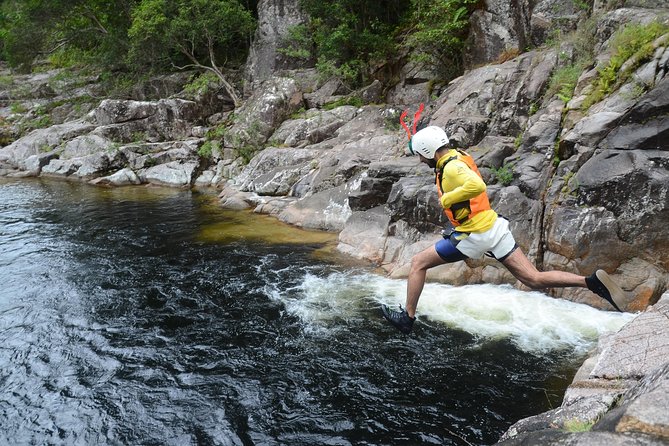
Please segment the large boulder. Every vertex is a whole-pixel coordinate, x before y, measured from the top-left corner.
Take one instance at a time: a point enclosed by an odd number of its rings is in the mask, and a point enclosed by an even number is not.
[[[566,392],[561,406],[548,412],[520,420],[508,429],[497,444],[506,446],[530,444],[553,444],[660,445],[669,442],[669,413],[666,409],[669,404],[669,312],[669,293],[663,296],[658,303],[626,324],[619,332],[601,339],[594,355],[587,359],[578,371]]]
[[[56,125],[43,129],[38,129],[33,131],[24,137],[1,149],[0,150],[0,160],[11,164],[22,169],[25,169],[25,160],[32,156],[46,153],[51,151],[63,143],[92,131],[95,126],[83,121],[77,121],[64,124]]]
[[[652,150],[639,150],[635,151],[606,149],[597,152],[577,173],[578,188],[578,203],[582,205],[595,206],[602,206],[614,215],[619,229],[610,232],[610,237],[614,235],[630,245],[638,247],[636,255],[653,259],[665,268],[669,270],[669,235],[664,227],[669,218],[669,158],[666,151]],[[616,255],[615,251],[611,250],[610,255]]]
[[[246,146],[261,147],[282,123],[302,106],[302,95],[295,80],[287,77],[274,77],[261,83],[250,98],[236,111],[234,123],[225,134],[224,143],[226,147],[239,148]]]
[[[106,99],[96,109],[89,114],[89,120],[96,125],[96,129],[91,133],[121,143],[127,143],[139,141],[148,141],[152,142],[177,140],[191,136],[193,123],[199,119],[199,109],[195,102],[178,99],[164,99],[154,102],[142,101],[112,100]]]
[[[307,17],[301,9],[299,0],[260,0],[257,5],[258,17],[258,24],[250,53],[246,63],[245,72],[248,85],[255,85],[273,76],[275,72],[283,69],[298,68],[309,64],[309,62],[288,56],[281,49],[289,46],[288,38],[291,27],[307,22]]]

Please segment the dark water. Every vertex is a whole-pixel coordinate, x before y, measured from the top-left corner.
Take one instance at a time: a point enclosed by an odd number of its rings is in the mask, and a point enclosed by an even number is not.
[[[346,445],[491,444],[517,419],[556,407],[582,356],[566,350],[540,354],[523,352],[507,340],[482,341],[467,333],[438,324],[421,324],[411,336],[401,336],[382,321],[375,296],[366,297],[364,273],[360,267],[324,260],[321,242],[286,243],[229,237],[234,220],[217,242],[206,230],[231,218],[211,205],[211,197],[186,191],[134,189],[110,190],[61,182],[0,180],[0,444],[285,445]],[[346,282],[361,297],[346,301],[345,311],[332,304],[339,296],[324,296],[323,301],[300,307],[307,279]],[[312,322],[300,312],[315,309],[330,316]]]

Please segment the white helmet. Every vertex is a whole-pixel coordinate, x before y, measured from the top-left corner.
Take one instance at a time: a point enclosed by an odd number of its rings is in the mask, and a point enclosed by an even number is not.
[[[431,159],[433,158],[436,151],[447,144],[448,144],[449,140],[444,130],[436,126],[430,126],[420,130],[414,134],[410,141],[409,148],[412,154],[419,154],[426,158]]]

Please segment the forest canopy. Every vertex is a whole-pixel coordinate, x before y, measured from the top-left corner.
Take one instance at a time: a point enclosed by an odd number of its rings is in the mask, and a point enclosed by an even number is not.
[[[198,67],[221,76],[227,68],[239,68],[246,59],[257,25],[257,0],[4,0],[0,7],[0,57],[14,68],[29,71],[35,62],[48,60],[54,66],[85,66],[107,71],[131,71],[137,73],[161,72],[187,67]],[[324,75],[337,75],[353,86],[364,84],[374,78],[383,66],[412,58],[428,65],[444,78],[455,76],[461,70],[461,56],[470,12],[475,5],[474,0],[413,0],[405,1],[337,0],[329,2],[318,0],[300,0],[300,5],[310,18],[305,23],[292,28],[280,51],[290,57],[311,61]]]

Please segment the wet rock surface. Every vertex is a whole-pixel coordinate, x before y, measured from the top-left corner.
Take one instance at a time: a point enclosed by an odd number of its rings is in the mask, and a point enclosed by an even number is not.
[[[536,444],[622,444],[656,445],[669,443],[669,373],[669,293],[665,293],[656,305],[650,307],[615,333],[601,340],[596,351],[581,367],[566,392],[561,407],[548,412],[522,420],[515,424],[503,435],[498,444],[505,445]]]

